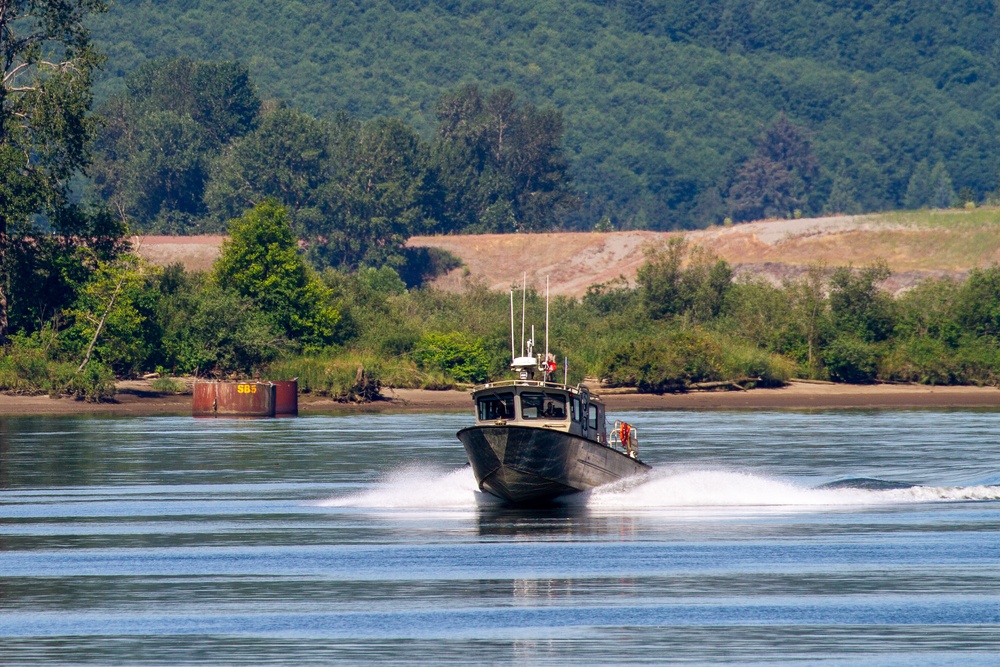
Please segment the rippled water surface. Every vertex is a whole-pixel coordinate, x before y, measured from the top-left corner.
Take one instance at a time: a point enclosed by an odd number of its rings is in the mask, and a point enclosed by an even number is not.
[[[639,427],[642,458],[655,467],[650,477],[576,497],[550,510],[508,509],[479,494],[455,432],[469,421],[465,415],[361,415],[254,421],[177,418],[20,418],[0,420],[0,664],[328,664],[337,662],[458,664],[731,663],[996,665],[1000,652],[1000,412],[646,412],[624,415]]]

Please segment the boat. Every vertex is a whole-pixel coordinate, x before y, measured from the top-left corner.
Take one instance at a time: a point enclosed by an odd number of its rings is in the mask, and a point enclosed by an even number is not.
[[[518,377],[477,385],[472,393],[475,410],[475,424],[456,433],[465,449],[480,489],[512,505],[543,505],[565,495],[586,491],[608,483],[648,472],[651,468],[638,458],[638,429],[618,419],[609,430],[604,402],[584,384],[568,385],[568,359],[564,358],[562,384],[553,380],[558,365],[548,350],[548,283],[546,289],[546,341],[544,354],[534,354],[534,328],[524,347],[524,299],[522,295],[521,356],[515,356],[513,290],[511,294],[511,369]]]

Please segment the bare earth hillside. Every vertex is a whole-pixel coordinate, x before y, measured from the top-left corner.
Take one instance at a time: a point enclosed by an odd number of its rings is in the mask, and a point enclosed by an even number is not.
[[[138,247],[139,254],[155,265],[165,266],[179,262],[183,264],[187,270],[208,271],[219,254],[221,243],[225,237],[218,235],[201,235],[199,236],[146,236],[133,238],[133,245]]]
[[[631,281],[644,260],[644,248],[679,235],[729,261],[739,274],[757,274],[775,282],[801,275],[810,265],[821,264],[830,267],[845,265],[863,266],[883,258],[895,273],[884,287],[896,293],[926,277],[963,276],[969,269],[1000,263],[1000,209],[928,211],[757,222],[690,232],[659,233],[655,232],[566,233],[413,237],[408,245],[443,248],[460,258],[465,266],[435,280],[434,285],[444,290],[460,290],[472,280],[505,291],[527,272],[528,282],[542,289],[548,275],[553,294],[582,295],[591,284],[609,281],[620,275]],[[164,265],[181,260],[190,269],[206,270],[217,255],[222,236],[200,237],[144,237],[140,252],[153,263]]]

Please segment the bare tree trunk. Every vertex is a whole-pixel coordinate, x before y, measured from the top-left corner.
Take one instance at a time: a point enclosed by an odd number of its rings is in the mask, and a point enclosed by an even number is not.
[[[102,330],[108,315],[111,311],[128,274],[129,267],[123,267],[122,273],[106,308],[100,320],[93,336],[89,344],[84,358],[76,372],[80,373],[88,363],[92,354],[95,345]]]
[[[89,361],[97,341],[105,323],[107,317],[113,308],[125,281],[132,267],[131,261],[127,262],[123,262],[122,272],[106,308],[100,320],[93,336],[89,344],[84,358],[76,372],[78,374],[81,372]],[[145,238],[143,235],[140,239],[134,251],[137,255]],[[125,222],[127,227],[127,220],[123,209],[119,204],[119,212]]]
[[[0,347],[4,346],[8,341],[7,335],[8,325],[8,318],[7,314],[8,304],[6,295],[4,290],[2,276],[0,276]],[[0,257],[0,262],[2,262],[2,257]]]
[[[5,281],[7,273],[7,246],[6,221],[0,221],[0,346],[5,345],[8,341],[7,333],[9,324],[8,319],[8,302],[5,290]]]

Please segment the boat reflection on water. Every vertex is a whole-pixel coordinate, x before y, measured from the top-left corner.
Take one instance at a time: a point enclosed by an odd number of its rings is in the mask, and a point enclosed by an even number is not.
[[[504,505],[480,506],[477,512],[478,534],[482,537],[507,537],[548,540],[592,538],[607,538],[626,542],[634,540],[639,530],[638,520],[634,516],[615,514],[595,514],[583,504],[572,503],[530,508],[513,507]]]

